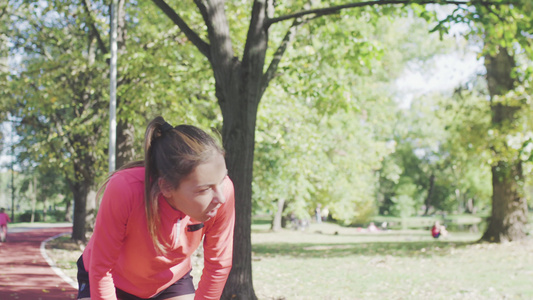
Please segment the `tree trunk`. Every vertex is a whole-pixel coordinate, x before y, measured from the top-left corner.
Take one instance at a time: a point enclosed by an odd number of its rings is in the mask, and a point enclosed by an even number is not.
[[[93,188],[95,178],[94,167],[94,163],[95,159],[88,153],[79,153],[80,156],[74,159],[74,179],[70,179],[68,183],[74,198],[74,215],[72,237],[73,240],[78,241],[85,242],[86,238],[85,234],[87,227],[87,205],[91,189]],[[88,147],[88,145],[80,145],[83,146]],[[78,141],[80,139],[74,139]]]
[[[235,184],[235,203],[236,217],[234,237],[233,266],[224,290],[221,299],[239,299],[248,300],[257,299],[253,288],[251,258],[251,233],[252,191],[253,161],[257,107],[252,103],[255,101],[246,101],[250,99],[239,94],[240,104],[230,103],[241,108],[224,106],[223,138],[229,175]],[[218,99],[224,99],[221,94]]]
[[[226,158],[229,176],[233,179],[235,186],[235,204],[236,218],[234,234],[233,265],[222,295],[220,299],[253,300],[257,299],[253,287],[251,257],[252,191],[253,162],[255,143],[255,132],[258,106],[264,90],[263,85],[263,72],[268,41],[268,30],[265,24],[266,18],[266,1],[255,1],[252,10],[252,16],[246,43],[241,63],[234,55],[229,32],[229,27],[223,7],[223,1],[211,1],[208,7],[202,7],[208,30],[210,45],[210,60],[216,83],[216,95],[223,117],[223,127],[222,132],[224,147],[227,153]]]
[[[120,118],[120,113],[124,107],[126,107],[130,104],[125,97],[117,96],[117,107],[119,114],[117,122],[116,137],[117,152],[115,170],[121,167],[125,164],[132,161],[135,157],[134,144],[134,126],[126,120]],[[126,16],[125,5],[125,0],[119,0],[117,10],[117,50],[119,57],[128,55],[126,46],[127,36]],[[121,84],[122,85],[124,80],[122,80],[117,83],[117,90]],[[120,69],[119,68],[117,76],[121,76],[124,77]]]
[[[435,175],[433,174],[432,173],[429,179],[429,185],[428,192],[427,196],[425,200],[425,210],[424,215],[428,215],[432,197],[433,192],[434,188]]]
[[[94,230],[94,226],[96,219],[97,212],[99,205],[98,200],[96,196],[97,195],[97,191],[92,187],[91,187],[88,192],[86,198],[87,199],[86,204],[86,215],[85,219],[86,221],[85,226],[85,230],[88,231],[92,231]]]
[[[45,222],[46,222],[47,216],[47,211],[48,211],[47,207],[47,203],[45,197],[42,202],[43,202],[43,217],[42,221]]]
[[[492,167],[492,184],[493,188],[492,203],[492,211],[487,230],[480,240],[498,243],[502,242],[519,240],[526,237],[527,213],[527,204],[524,191],[520,182],[523,182],[522,166],[518,155],[510,155],[508,159],[498,161],[496,165]],[[493,103],[494,96],[503,95],[513,88],[514,82],[511,73],[515,65],[513,57],[503,47],[495,57],[485,56],[485,64],[487,71],[487,79],[489,91],[491,97],[492,119],[492,124],[496,129],[501,130],[510,125],[514,119],[514,114],[520,107],[510,106],[503,102]],[[497,158],[502,153],[495,153]],[[516,151],[508,148],[507,151]]]
[[[253,287],[252,279],[251,256],[251,204],[252,188],[251,190],[255,126],[255,114],[252,116],[235,109],[233,118],[225,118],[233,121],[229,122],[224,121],[224,130],[223,128],[224,143],[227,154],[226,158],[228,165],[229,175],[233,180],[235,184],[236,214],[236,224],[234,234],[233,266],[221,299],[256,299]]]
[[[85,242],[86,239],[85,234],[86,230],[87,204],[87,199],[91,185],[81,181],[71,185],[71,189],[74,197],[74,213],[72,235],[72,239],[76,241],[80,241]]]
[[[461,195],[461,191],[460,190],[456,188],[455,190],[455,194],[457,203],[457,212],[460,214],[464,212],[465,208],[465,203],[463,203]]]
[[[522,172],[520,163],[509,165],[505,162],[500,161],[497,166],[492,166],[492,182],[493,186],[492,207],[492,211],[488,227],[481,240],[499,243],[509,241],[514,241],[526,238],[527,210],[527,202],[525,198],[521,187],[515,178],[523,178]]]
[[[134,145],[134,126],[130,123],[126,121],[119,120],[117,126],[117,136],[116,134],[117,142],[116,170],[127,163],[133,161],[135,156]],[[124,103],[124,99],[119,99],[118,105],[120,106],[127,105]]]
[[[272,229],[274,231],[280,231],[282,228],[282,218],[283,212],[285,205],[285,199],[283,198],[279,199],[278,198],[277,205],[278,203],[277,208],[273,221],[271,230]]]
[[[72,205],[73,201],[72,200],[68,200],[67,202],[66,200],[65,217],[65,221],[70,223],[73,222],[72,213]]]
[[[468,199],[466,203],[466,212],[470,214],[474,214],[476,213],[475,204],[475,199],[472,197]]]
[[[31,219],[30,223],[34,223],[35,219],[35,211],[37,199],[36,184],[36,178],[34,177],[32,182],[30,183],[31,187],[32,195],[31,210],[32,208],[31,215]]]

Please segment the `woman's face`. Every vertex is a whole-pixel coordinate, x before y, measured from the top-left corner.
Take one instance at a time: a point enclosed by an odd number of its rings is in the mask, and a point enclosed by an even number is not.
[[[162,188],[163,195],[172,207],[179,210],[198,222],[204,222],[210,219],[216,215],[218,209],[226,200],[223,194],[223,184],[224,180],[227,175],[227,171],[224,158],[220,153],[216,153],[206,162],[197,166],[190,175],[184,178],[177,189]]]

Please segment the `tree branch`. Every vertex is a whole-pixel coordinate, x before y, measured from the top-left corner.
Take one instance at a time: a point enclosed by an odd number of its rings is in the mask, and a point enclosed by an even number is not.
[[[201,39],[185,22],[164,0],[152,0],[170,19],[170,20],[182,30],[187,37],[199,50],[203,55],[207,57],[208,60],[211,60],[210,45]]]
[[[97,40],[99,49],[104,53],[102,54],[107,54],[108,50],[103,41],[97,28],[96,29],[95,20],[91,12],[90,4],[86,0],[82,0],[83,5],[86,12],[88,16],[90,23],[89,25],[91,29],[94,33]]]
[[[1,4],[0,7],[0,18],[4,16],[7,13],[8,7],[7,1],[5,4]]]
[[[280,62],[290,43],[293,39],[296,34],[297,29],[303,25],[314,19],[319,16],[313,16],[308,17],[304,18],[294,18],[293,23],[289,28],[279,46],[274,54],[273,58],[267,70],[263,76],[261,80],[260,91],[262,95],[268,86],[270,82],[275,76]],[[312,3],[310,1],[304,5],[303,9],[309,9]],[[273,5],[273,3],[268,3],[271,4]]]
[[[412,0],[379,0],[375,1],[371,1],[352,3],[330,7],[313,9],[301,11],[296,13],[275,18],[273,18],[267,21],[266,25],[269,26],[275,23],[287,20],[301,17],[312,14],[315,14],[316,17],[321,16],[329,15],[337,13],[341,10],[350,8],[379,5],[416,4],[439,4],[444,5],[448,4],[455,5],[470,5],[474,4],[489,5],[498,5],[511,4],[506,2],[479,1],[455,0],[424,0],[420,1]]]
[[[490,13],[494,14],[500,21],[505,22],[505,20],[495,11],[490,7],[490,3],[487,3],[483,2],[478,4],[486,8],[489,12]],[[477,4],[478,3],[473,3],[473,4]]]
[[[272,79],[274,78],[280,62],[290,43],[292,41],[297,29],[301,26],[304,22],[298,19],[294,19],[293,23],[288,30],[276,51],[270,64],[262,79],[260,89],[261,87],[261,94],[263,94]]]
[[[224,0],[213,0],[209,1],[201,0],[194,0],[202,15],[207,28],[208,35],[211,47],[211,57],[214,61],[211,61],[216,80],[221,83],[226,82],[226,84],[230,82],[231,72],[233,65],[234,53],[230,34],[229,25],[226,16],[224,6]]]

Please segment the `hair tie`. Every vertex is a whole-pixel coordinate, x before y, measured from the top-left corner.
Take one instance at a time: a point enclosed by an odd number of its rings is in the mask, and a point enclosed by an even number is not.
[[[174,127],[169,124],[168,122],[164,122],[161,126],[161,131],[164,133],[173,129]]]

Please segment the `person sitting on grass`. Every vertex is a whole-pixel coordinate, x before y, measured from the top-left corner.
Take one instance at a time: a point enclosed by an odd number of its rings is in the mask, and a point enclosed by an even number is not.
[[[226,281],[232,266],[233,234],[235,217],[234,196],[234,187],[228,176],[222,147],[210,136],[198,128],[188,125],[171,126],[160,116],[150,122],[146,130],[144,146],[145,160],[128,164],[112,174],[104,185],[105,189],[97,216],[93,235],[78,262],[78,278],[79,290],[77,299],[93,299],[117,300],[134,299],[171,300],[220,299]],[[199,246],[203,239],[204,266],[202,275],[196,291],[191,274],[191,256]]]
[[[375,224],[374,222],[371,222],[368,227],[367,230],[370,232],[378,232],[379,230]]]
[[[440,236],[444,236],[443,237],[447,235],[447,231],[444,225],[440,225],[439,221],[435,221],[435,223],[431,230],[431,235],[432,233],[433,238],[439,238]]]

